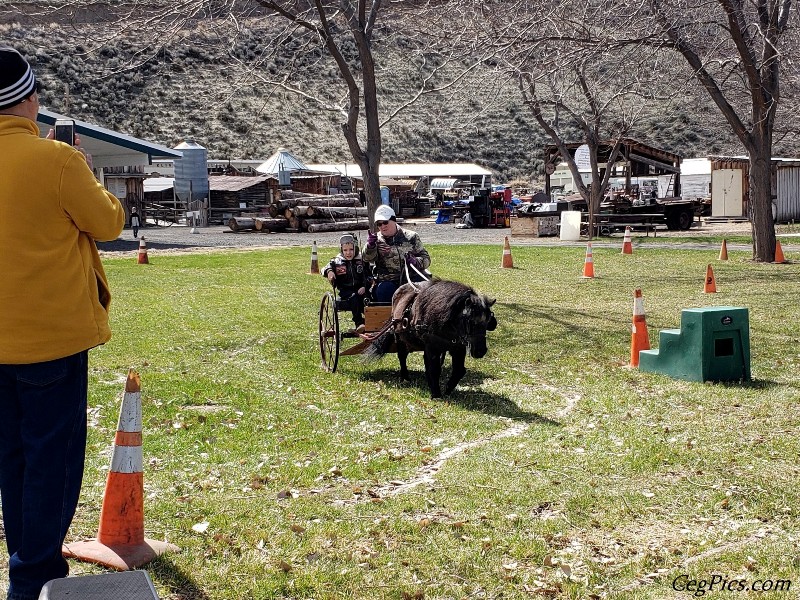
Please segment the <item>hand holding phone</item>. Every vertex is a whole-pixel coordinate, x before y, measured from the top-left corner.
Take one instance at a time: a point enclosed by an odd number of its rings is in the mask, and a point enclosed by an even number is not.
[[[54,139],[66,143],[71,146],[75,146],[75,127],[74,120],[68,119],[59,119],[55,121],[54,135]]]

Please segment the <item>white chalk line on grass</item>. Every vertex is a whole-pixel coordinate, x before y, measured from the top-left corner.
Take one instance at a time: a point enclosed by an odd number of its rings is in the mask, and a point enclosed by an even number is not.
[[[543,388],[556,395],[560,395],[565,398],[566,402],[565,406],[561,410],[556,413],[556,417],[563,418],[569,415],[575,408],[582,397],[580,394],[574,393],[566,393],[562,390],[546,384],[540,384]]]
[[[694,564],[705,559],[711,558],[728,551],[738,550],[746,545],[763,543],[764,531],[759,531],[743,539],[735,541],[711,548],[694,556],[689,557],[668,569],[664,569],[664,572],[647,575],[638,578],[631,583],[617,590],[613,590],[613,594],[629,592],[653,583],[669,573],[678,570],[684,570]]]
[[[421,485],[435,483],[435,476],[447,461],[467,451],[504,438],[519,436],[529,428],[529,423],[515,423],[509,427],[491,436],[472,441],[461,443],[440,453],[433,462],[423,466],[418,470],[415,477],[406,482],[386,485],[371,490],[380,497],[390,497],[408,492]]]
[[[476,440],[463,442],[443,451],[430,463],[422,466],[410,480],[403,482],[393,482],[376,487],[370,489],[369,495],[364,495],[361,500],[368,501],[375,498],[383,498],[392,497],[409,492],[422,485],[435,483],[435,477],[448,460],[452,459],[472,449],[509,437],[517,437],[529,429],[530,424],[518,422],[495,434]],[[565,406],[555,414],[559,418],[563,418],[574,410],[581,398],[579,394],[567,394],[557,388],[543,384],[539,384],[549,392],[563,397],[567,400]]]
[[[381,486],[372,490],[378,497],[392,497],[408,492],[424,484],[434,484],[435,476],[447,461],[467,451],[503,438],[519,436],[529,428],[529,423],[514,423],[510,427],[491,436],[472,441],[459,444],[440,453],[434,461],[420,468],[415,477],[406,482]],[[563,418],[572,412],[581,398],[580,394],[566,394],[561,390],[545,384],[539,384],[551,393],[565,397],[567,404],[556,414],[558,418]]]

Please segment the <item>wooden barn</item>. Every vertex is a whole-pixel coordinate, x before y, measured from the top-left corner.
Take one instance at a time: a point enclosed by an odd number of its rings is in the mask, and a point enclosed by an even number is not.
[[[243,209],[247,208],[264,207],[272,202],[278,191],[278,182],[276,178],[266,175],[257,176],[209,176],[209,204],[211,210]]]
[[[324,173],[307,173],[303,174],[291,174],[291,189],[296,192],[324,195],[340,193],[342,187],[341,182],[342,177],[338,174]]]

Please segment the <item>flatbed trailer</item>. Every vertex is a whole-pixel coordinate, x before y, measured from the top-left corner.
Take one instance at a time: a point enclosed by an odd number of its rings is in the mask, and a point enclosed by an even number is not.
[[[654,199],[650,203],[632,204],[601,205],[600,211],[595,215],[595,223],[600,234],[606,234],[629,225],[651,228],[655,231],[655,225],[665,225],[668,230],[688,230],[699,217],[706,213],[710,206],[703,200],[686,200],[678,198],[668,198],[666,199]]]

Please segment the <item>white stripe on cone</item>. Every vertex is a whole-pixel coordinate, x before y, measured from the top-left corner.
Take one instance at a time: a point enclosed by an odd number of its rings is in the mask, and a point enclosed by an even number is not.
[[[139,473],[143,473],[143,453],[142,446],[115,446],[113,452],[111,464],[111,472],[127,474]]]
[[[125,432],[142,432],[142,417],[141,392],[126,392],[125,395],[119,417],[117,430]]]
[[[640,295],[634,298],[633,316],[644,316],[643,299]]]

